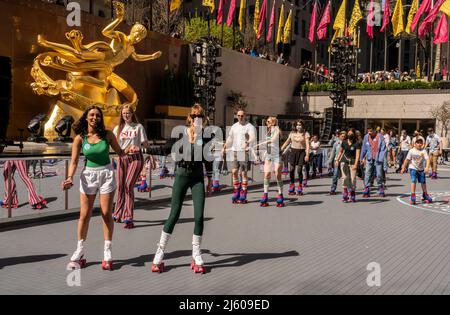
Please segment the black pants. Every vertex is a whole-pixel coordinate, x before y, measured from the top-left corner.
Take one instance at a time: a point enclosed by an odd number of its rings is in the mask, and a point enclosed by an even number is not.
[[[303,149],[291,149],[291,151],[289,154],[289,167],[290,179],[290,183],[293,184],[295,183],[295,171],[297,167],[297,172],[299,180],[299,183],[302,183],[303,179],[303,167],[305,159],[306,153],[307,152]]]

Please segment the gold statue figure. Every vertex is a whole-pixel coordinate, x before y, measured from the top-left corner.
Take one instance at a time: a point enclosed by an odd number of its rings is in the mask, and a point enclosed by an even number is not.
[[[119,107],[123,104],[129,104],[135,109],[138,102],[138,98],[133,88],[123,79],[114,73],[114,69],[130,57],[137,61],[142,62],[157,59],[163,54],[159,51],[150,55],[141,55],[136,53],[134,46],[147,37],[147,29],[142,25],[137,23],[132,27],[129,36],[115,29],[124,21],[124,4],[115,0],[113,3],[117,19],[103,29],[102,34],[111,40],[110,43],[98,41],[83,45],[83,33],[75,29],[65,35],[70,42],[72,46],[48,41],[41,35],[38,36],[38,44],[53,51],[40,54],[35,59],[32,69],[31,74],[35,81],[31,86],[34,92],[39,95],[60,96],[58,114],[52,116],[62,116],[62,111],[78,117],[88,106],[96,103],[101,105],[105,116],[110,118],[109,121],[119,116]],[[56,69],[66,73],[66,80],[54,80],[44,72],[43,67]]]

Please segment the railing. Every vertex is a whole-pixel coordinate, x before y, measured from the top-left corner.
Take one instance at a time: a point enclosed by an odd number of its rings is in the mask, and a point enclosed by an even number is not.
[[[57,211],[61,211],[79,208],[79,177],[84,164],[84,158],[80,157],[78,168],[75,174],[72,189],[64,191],[60,188],[62,181],[67,177],[70,160],[69,152],[57,153],[47,153],[32,153],[22,154],[14,153],[0,154],[0,177],[3,173],[4,181],[0,180],[0,194],[4,193],[9,187],[8,197],[16,193],[19,200],[18,205],[13,205],[13,198],[5,199],[4,195],[0,195],[0,200],[7,203],[2,205],[6,212],[1,212],[0,219],[16,217],[24,215],[41,214]],[[161,167],[151,172],[146,171],[146,179],[150,189],[149,192],[135,192],[135,200],[140,201],[170,199],[173,180],[172,176],[160,178]],[[47,203],[46,207],[34,210],[28,202],[28,194],[33,192],[28,190],[22,178],[31,182],[37,194],[45,199]],[[249,186],[261,184],[263,180],[263,165],[252,165],[249,175]],[[225,168],[228,172],[219,170],[221,187],[227,191],[232,189],[231,167]],[[170,174],[174,174],[174,163],[169,155],[166,159],[166,165]],[[5,161],[17,161],[14,172],[5,170]],[[329,148],[322,148],[323,167],[327,168],[327,162]],[[100,205],[97,198],[95,206]],[[157,156],[158,160],[162,160],[161,156]],[[18,168],[19,163],[24,167]],[[284,179],[288,179],[287,174]],[[15,191],[13,182],[15,182]]]

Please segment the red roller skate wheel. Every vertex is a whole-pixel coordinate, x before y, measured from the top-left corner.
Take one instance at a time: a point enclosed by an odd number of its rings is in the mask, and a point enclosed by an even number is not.
[[[164,263],[162,263],[158,265],[152,264],[151,272],[152,271],[154,273],[163,273],[164,271]]]
[[[191,264],[191,268],[194,272],[194,273],[198,274],[197,273],[205,274],[206,272],[205,268],[203,267],[205,266],[199,266],[194,263],[196,262],[192,262]]]
[[[110,262],[102,261],[102,268],[103,270],[107,270],[112,271],[114,269],[113,264],[113,262]]]

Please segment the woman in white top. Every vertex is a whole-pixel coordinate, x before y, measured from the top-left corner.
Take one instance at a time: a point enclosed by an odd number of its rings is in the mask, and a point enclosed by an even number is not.
[[[118,184],[117,199],[113,217],[115,222],[121,222],[125,223],[125,228],[133,228],[134,202],[134,186],[144,166],[144,159],[141,151],[131,155],[126,155],[118,159],[117,172],[117,180]],[[144,127],[138,122],[133,108],[129,105],[124,105],[121,109],[121,115],[119,125],[115,127],[114,132],[122,149],[132,145],[142,148],[143,147],[147,148],[149,144],[147,138]]]

